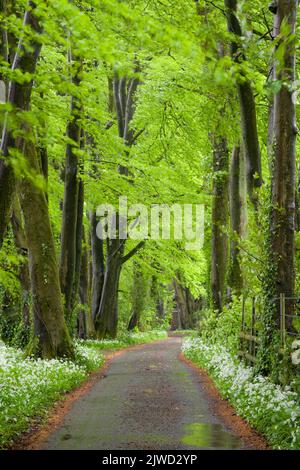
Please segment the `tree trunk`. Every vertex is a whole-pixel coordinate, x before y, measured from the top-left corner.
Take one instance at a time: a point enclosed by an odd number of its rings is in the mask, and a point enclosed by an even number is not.
[[[174,315],[173,327],[175,327],[178,329],[191,329],[195,327],[195,318],[194,314],[200,309],[201,305],[201,300],[196,300],[192,295],[189,289],[183,286],[180,277],[177,273],[177,279],[173,279],[173,283],[175,294],[175,299],[176,305]]]
[[[92,262],[92,302],[91,306],[92,318],[95,320],[99,309],[103,286],[104,280],[104,272],[105,268],[104,263],[103,242],[104,241],[97,237],[96,231],[97,223],[96,213],[94,211],[90,211],[89,217],[90,221],[91,244]]]
[[[158,283],[157,277],[154,275],[152,278],[151,284],[150,295],[153,300],[155,304],[156,312],[156,318],[161,320],[163,319],[165,314],[165,310],[164,299],[162,298],[161,291],[163,287],[162,285]]]
[[[297,183],[295,200],[296,210],[296,217],[295,221],[296,225],[295,228],[299,233],[300,231],[300,162],[298,166],[297,177]]]
[[[25,230],[28,243],[30,276],[33,301],[34,329],[34,337],[28,353],[45,358],[64,357],[73,357],[73,350],[71,340],[65,323],[59,283],[59,279],[55,248],[45,192],[30,179],[22,179],[20,199],[25,221]],[[23,145],[23,153],[30,169],[38,174],[40,173],[40,164],[36,150],[32,141],[27,140]]]
[[[46,119],[43,118],[41,122],[42,128],[43,128],[42,135],[39,136],[39,150],[41,162],[41,166],[42,172],[44,178],[45,184],[46,189],[45,190],[47,200],[48,202],[48,188],[49,168],[49,164],[48,153],[47,144],[45,141],[47,133],[48,123],[47,125]],[[42,99],[44,98],[44,94],[42,92],[40,95]]]
[[[133,330],[139,326],[140,320],[142,315],[144,311],[147,298],[147,283],[141,270],[140,266],[136,263],[134,263],[133,281],[132,294],[132,313],[129,321],[128,328],[129,331]]]
[[[80,275],[79,290],[79,297],[81,308],[78,315],[77,322],[77,333],[79,338],[85,339],[90,333],[90,321],[88,312],[89,292],[88,293],[89,285],[88,262],[88,250],[86,246],[85,232],[83,226],[82,231],[82,237],[83,247],[81,253]]]
[[[240,191],[240,184],[242,167],[241,162],[242,155],[240,147],[235,147],[232,156],[230,170],[230,182],[229,186],[230,190],[230,214],[232,238],[230,252],[231,252],[229,274],[228,279],[229,287],[235,294],[240,295],[242,292],[243,284],[243,280],[239,257],[240,253],[239,243],[242,236],[242,203]]]
[[[24,228],[23,224],[22,217],[21,209],[18,197],[15,197],[11,219],[11,224],[13,232],[15,244],[16,248],[18,252],[23,258],[20,268],[19,276],[20,282],[22,289],[22,315],[24,327],[28,329],[30,324],[30,295],[31,291],[30,282],[28,260],[28,245]]]
[[[174,279],[173,283],[175,292],[176,309],[178,317],[178,325],[179,329],[188,329],[192,328],[192,320],[190,317],[189,307],[188,304],[187,293],[184,287],[178,281]]]
[[[118,292],[122,263],[122,254],[124,249],[124,245],[121,240],[115,239],[117,240],[109,240],[108,244],[106,265],[104,281],[100,305],[95,320],[95,325],[96,335],[99,340],[105,337],[115,338],[117,334],[118,316]]]
[[[71,96],[71,114],[67,129],[67,136],[72,142],[67,143],[66,152],[65,177],[64,195],[62,220],[61,241],[60,276],[61,289],[65,300],[65,307],[67,318],[70,319],[72,315],[76,260],[76,238],[77,226],[78,204],[78,193],[79,189],[78,170],[79,163],[78,150],[80,148],[81,134],[81,130],[79,122],[81,111],[81,105],[76,97]],[[75,74],[72,78],[72,83],[79,87],[80,83],[80,77],[81,67],[77,65],[77,69]]]
[[[72,310],[76,304],[78,297],[80,281],[81,270],[82,254],[83,228],[83,221],[84,199],[84,183],[80,178],[78,188],[77,212],[76,235],[76,247],[75,264],[74,283],[73,287]]]
[[[9,221],[16,183],[14,172],[9,162],[9,149],[15,146],[15,138],[12,133],[7,124],[7,115],[3,124],[0,149],[0,250],[2,245],[5,234]],[[31,44],[32,48],[24,47],[22,38],[20,38],[11,67],[12,71],[19,69],[24,73],[34,75],[42,44],[33,39]],[[13,81],[10,81],[7,87],[7,100],[16,110],[27,111],[29,108],[32,86],[32,80],[21,84]],[[35,14],[35,3],[31,1],[29,3],[31,11],[25,11],[23,23],[24,27],[31,28],[34,33],[41,33],[41,28]]]
[[[275,21],[278,25],[278,35],[283,21],[287,21],[291,32],[284,34],[277,47],[284,46],[285,49],[281,64],[276,64],[275,79],[282,82],[281,88],[274,98],[274,122],[272,154],[273,168],[271,189],[272,197],[272,202],[270,214],[270,272],[268,282],[272,285],[269,291],[273,298],[278,298],[282,292],[288,297],[293,296],[295,279],[294,262],[295,203],[296,171],[296,137],[297,133],[295,104],[293,100],[292,86],[295,79],[295,39],[291,36],[295,34],[298,2],[294,0],[279,0]],[[278,328],[280,323],[279,303],[273,301],[273,318]],[[287,315],[292,307],[291,303],[287,303]],[[287,327],[291,326],[287,316]]]
[[[229,159],[227,143],[224,138],[220,137],[214,139],[213,166],[214,173],[213,184],[212,222],[212,245],[211,268],[211,280],[212,302],[214,310],[221,312],[223,308],[228,258],[228,236],[226,232],[228,231],[228,223],[229,207],[228,200],[229,180],[228,173]]]
[[[244,80],[238,82],[237,86],[239,98],[241,119],[241,128],[247,165],[247,177],[248,189],[250,197],[255,206],[257,206],[257,199],[254,190],[262,185],[262,180],[261,157],[257,125],[256,106],[252,86],[249,80],[245,78]],[[242,30],[236,14],[237,10],[237,0],[224,0],[226,11],[228,31],[238,37],[242,37]],[[231,46],[232,56],[236,63],[242,63],[245,59],[243,52],[240,50],[236,41],[232,41]]]
[[[105,336],[115,337],[117,333],[118,315],[118,292],[120,276],[123,263],[129,259],[137,250],[135,249],[123,259],[126,240],[116,240],[108,240],[107,259],[104,281],[99,309],[95,318],[95,328],[97,337],[102,338]],[[120,79],[115,72],[113,85],[114,99],[114,109],[116,110],[119,136],[126,147],[125,153],[128,153],[136,138],[134,131],[130,126],[134,114],[135,106],[135,95],[139,82],[135,77],[128,80],[124,77]],[[125,166],[120,164],[118,167],[118,172],[125,177],[128,176],[128,170]],[[119,214],[116,214],[117,220],[119,223]],[[138,244],[136,248],[138,249],[142,244]]]

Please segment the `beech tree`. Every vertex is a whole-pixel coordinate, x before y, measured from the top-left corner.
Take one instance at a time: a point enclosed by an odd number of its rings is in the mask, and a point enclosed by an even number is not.
[[[249,193],[252,199],[256,204],[255,199],[254,189],[260,187],[262,183],[262,177],[261,158],[257,124],[256,105],[252,86],[250,80],[243,76],[243,72],[241,68],[240,76],[237,80],[237,87],[240,106],[241,124],[241,128],[247,163],[247,177]],[[240,46],[239,41],[243,33],[240,23],[237,16],[237,8],[238,4],[237,0],[225,0],[224,2],[227,19],[228,31],[235,36],[231,43],[231,52],[233,60],[239,64],[246,60],[245,56]]]
[[[214,169],[213,181],[212,225],[211,278],[212,300],[214,309],[221,312],[223,308],[226,286],[226,280],[229,251],[228,229],[229,211],[229,153],[225,137],[214,137],[213,160],[213,171]]]
[[[105,272],[100,302],[97,313],[95,317],[95,328],[97,337],[102,338],[107,335],[113,337],[117,335],[118,313],[118,293],[119,283],[122,266],[125,262],[131,258],[142,245],[142,243],[138,244],[133,250],[125,254],[125,245],[126,239],[121,238],[121,231],[128,231],[127,227],[122,227],[122,217],[117,213],[115,222],[116,226],[116,239],[108,238],[107,243],[107,252],[105,266]],[[136,139],[136,133],[130,126],[133,118],[135,106],[135,94],[140,81],[135,77],[128,79],[125,77],[120,77],[115,73],[113,84],[114,100],[117,117],[118,133],[126,149],[125,152],[128,154]],[[128,168],[121,164],[118,164],[118,172],[123,176],[128,177],[129,173]]]
[[[90,1],[31,1],[1,2],[0,126],[1,138],[0,173],[0,310],[0,332],[7,342],[19,341],[14,331],[24,331],[21,347],[43,357],[72,356],[75,338],[112,337],[128,329],[167,328],[172,315],[180,327],[204,326],[203,317],[214,329],[232,313],[233,327],[241,326],[241,313],[246,304],[245,321],[249,321],[249,298],[264,296],[265,313],[256,324],[261,344],[270,360],[270,349],[275,348],[279,325],[278,297],[283,293],[288,298],[298,296],[299,242],[295,224],[299,211],[296,168],[299,168],[296,114],[297,41],[297,2],[279,1],[271,3],[224,0],[190,2],[106,1],[104,9]],[[126,225],[118,208],[119,198],[126,196],[130,208],[142,204],[148,215],[148,225],[139,240],[125,239],[136,217],[131,215]],[[190,234],[185,223],[185,205],[205,205],[203,247],[189,248]],[[98,238],[96,227],[102,220],[96,208],[111,205],[116,209],[116,236]],[[158,206],[170,209],[170,237],[164,240],[160,226],[158,240],[152,237],[151,209]],[[176,205],[182,209],[182,237],[176,237],[181,225],[173,214]],[[201,231],[194,212],[188,228]],[[297,334],[296,323],[287,319],[287,327]],[[293,302],[288,299],[286,312],[294,313]]]
[[[82,131],[81,130],[80,121],[82,110],[81,104],[76,96],[71,96],[71,106],[70,119],[67,125],[67,136],[69,140],[66,147],[66,162],[64,171],[65,175],[64,195],[62,221],[61,244],[60,273],[61,290],[64,296],[67,316],[70,318],[72,312],[74,295],[76,295],[78,288],[78,277],[80,270],[76,267],[76,263],[80,263],[81,257],[80,252],[83,205],[83,186],[81,183],[79,195],[79,161],[78,152],[81,146]],[[76,87],[80,87],[80,75],[82,72],[81,62],[73,58],[70,51],[69,56],[72,78],[72,84]],[[78,240],[79,245],[75,242]]]
[[[279,0],[275,11],[274,30],[277,36],[274,57],[274,80],[280,84],[280,89],[274,96],[273,139],[271,150],[272,165],[269,254],[270,258],[270,273],[268,279],[269,286],[274,299],[278,298],[283,293],[288,297],[294,296],[295,276],[294,256],[295,252],[295,226],[296,214],[295,210],[296,204],[296,139],[297,135],[296,112],[292,86],[295,79],[295,35],[298,1],[283,1]],[[279,328],[280,317],[279,304],[277,299],[273,311],[273,318]],[[290,303],[289,308],[293,308]]]

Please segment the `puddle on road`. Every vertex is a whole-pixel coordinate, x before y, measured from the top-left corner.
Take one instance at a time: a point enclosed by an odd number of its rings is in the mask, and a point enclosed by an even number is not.
[[[186,433],[182,439],[182,443],[194,448],[203,448],[226,449],[238,449],[242,448],[242,443],[240,439],[233,435],[225,431],[220,424],[200,423],[194,423],[185,426]]]

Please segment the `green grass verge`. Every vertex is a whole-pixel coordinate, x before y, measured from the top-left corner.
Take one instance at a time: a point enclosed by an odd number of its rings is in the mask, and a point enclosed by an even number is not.
[[[92,348],[98,350],[111,350],[120,349],[128,347],[135,345],[149,343],[158,340],[162,340],[167,338],[168,336],[166,331],[156,330],[151,330],[153,331],[130,333],[124,333],[119,335],[118,338],[111,340],[82,340],[80,344],[84,344],[87,347]]]

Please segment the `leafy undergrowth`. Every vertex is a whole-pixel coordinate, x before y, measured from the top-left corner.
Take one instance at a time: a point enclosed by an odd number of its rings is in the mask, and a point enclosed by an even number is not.
[[[22,351],[1,345],[0,350],[0,448],[6,447],[21,433],[27,430],[33,417],[43,417],[47,410],[65,393],[75,388],[86,379],[88,373],[100,367],[104,362],[104,356],[98,352],[86,347],[81,344],[76,344],[76,357],[75,362],[56,360],[24,359]]]
[[[259,375],[254,375],[252,369],[244,365],[236,358],[231,356],[222,345],[209,343],[201,338],[193,339],[188,338],[184,343],[182,348],[185,356],[198,365],[208,371],[222,396],[230,401],[239,415],[243,417],[267,438],[272,447],[278,449],[300,449],[300,405],[298,396],[288,388],[283,388],[273,383],[268,379]]]
[[[166,331],[156,330],[151,330],[153,331],[144,332],[124,333],[119,335],[117,339],[107,340],[82,340],[80,343],[92,349],[101,350],[110,350],[124,348],[135,345],[147,343],[157,340],[161,340],[166,339],[168,335]]]

